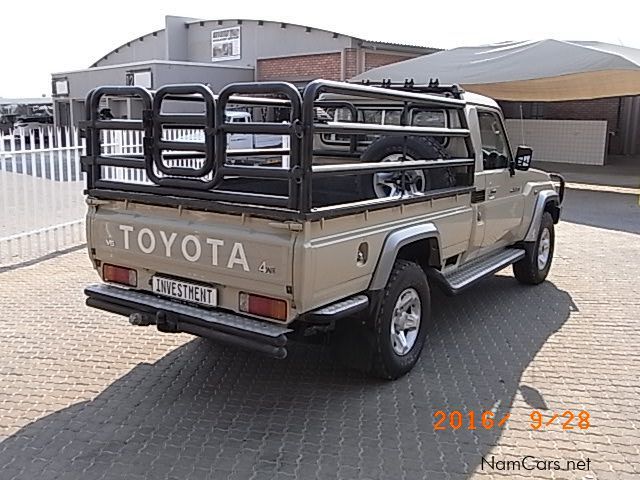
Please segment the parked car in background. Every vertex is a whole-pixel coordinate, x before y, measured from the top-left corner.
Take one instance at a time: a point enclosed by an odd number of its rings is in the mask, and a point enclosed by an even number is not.
[[[15,116],[11,114],[0,114],[0,134],[4,134],[5,135],[10,133],[14,122]]]
[[[282,144],[282,136],[270,134],[228,134],[228,150],[270,148],[280,147]],[[249,123],[253,121],[252,116],[249,112],[241,111],[225,111],[225,121],[228,123]],[[177,141],[195,142],[202,143],[204,140],[204,132],[201,130],[178,137]]]
[[[247,150],[277,148],[282,147],[284,138],[280,135],[268,134],[236,133],[238,134],[227,134],[228,150]],[[247,124],[253,122],[251,113],[244,111],[231,111],[225,111],[225,122],[230,123]],[[175,141],[185,142],[204,143],[204,133],[201,129],[190,133],[178,136]],[[273,158],[262,158],[258,163],[262,165],[272,164],[278,164],[283,160],[280,154],[274,154]],[[245,156],[236,156],[229,160],[229,163],[244,164],[249,160],[250,155]],[[249,161],[250,164],[256,164],[256,161]]]
[[[30,145],[32,138],[34,142],[40,142],[40,140],[48,141],[51,129],[53,128],[53,115],[38,115],[36,116],[27,116],[17,118],[13,126],[13,135],[17,142],[23,142]]]

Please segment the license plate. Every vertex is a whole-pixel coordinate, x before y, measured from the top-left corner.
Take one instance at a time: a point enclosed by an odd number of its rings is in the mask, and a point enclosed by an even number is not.
[[[165,296],[193,303],[209,306],[217,306],[217,289],[192,283],[179,281],[169,278],[154,276],[152,279],[152,288],[155,293]]]

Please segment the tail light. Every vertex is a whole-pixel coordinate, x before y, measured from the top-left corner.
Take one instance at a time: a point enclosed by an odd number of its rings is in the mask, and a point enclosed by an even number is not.
[[[283,300],[241,292],[239,296],[239,307],[240,311],[259,316],[275,319],[282,321],[286,321],[287,317],[287,303]]]
[[[104,281],[130,286],[137,287],[137,275],[136,270],[124,267],[108,264],[103,264],[103,277]]]

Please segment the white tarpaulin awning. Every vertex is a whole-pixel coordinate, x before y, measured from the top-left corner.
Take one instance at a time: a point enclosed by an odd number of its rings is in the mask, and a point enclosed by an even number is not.
[[[351,79],[352,81],[369,80],[376,82],[387,78],[397,83],[411,78],[418,84],[427,83],[430,78],[436,78],[443,84],[456,83],[468,90],[501,100],[520,101],[557,101],[587,99],[633,95],[640,95],[640,49],[598,42],[542,40],[538,41],[511,42],[473,47],[462,47],[419,57],[370,70]]]

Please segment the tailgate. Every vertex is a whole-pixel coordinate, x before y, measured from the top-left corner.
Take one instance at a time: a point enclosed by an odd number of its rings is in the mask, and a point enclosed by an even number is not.
[[[213,285],[218,289],[218,303],[220,307],[238,311],[238,292],[243,291],[291,300],[287,287],[291,292],[294,232],[272,227],[269,220],[243,216],[146,205],[116,201],[98,201],[99,205],[90,207],[87,222],[89,247],[92,259],[100,262],[135,268],[138,273],[138,289],[151,290],[151,280],[154,275],[173,277]]]

